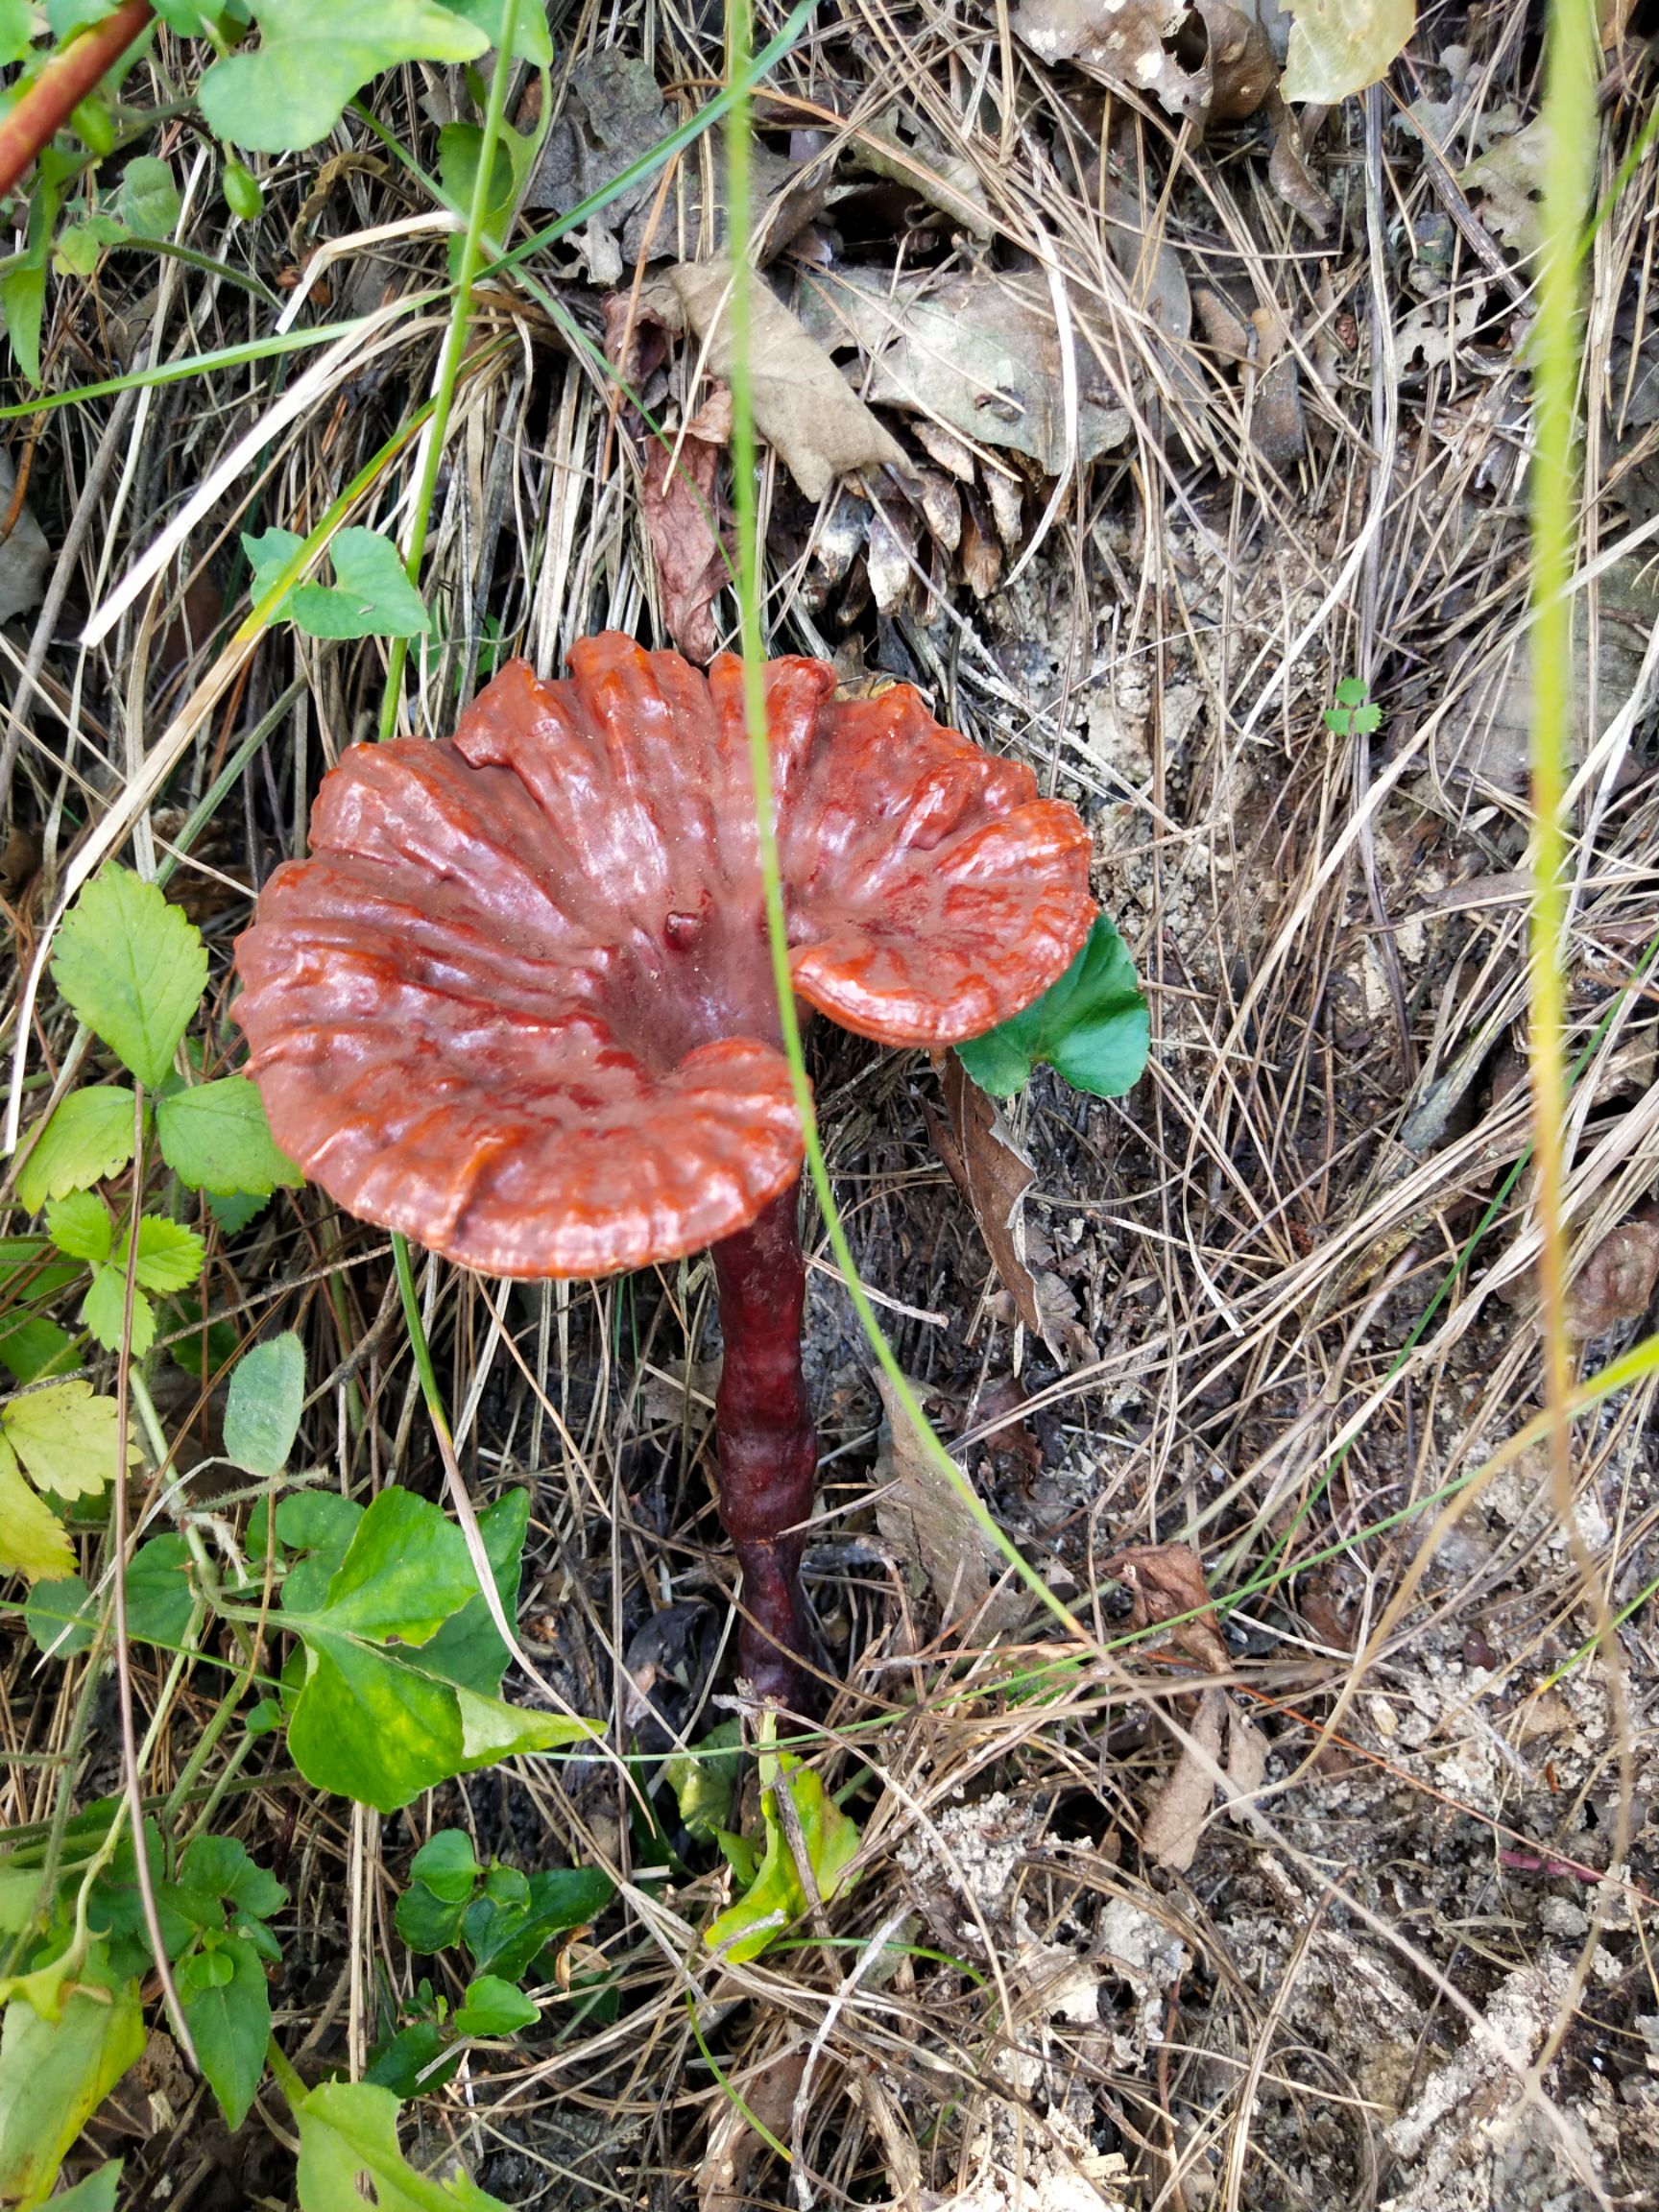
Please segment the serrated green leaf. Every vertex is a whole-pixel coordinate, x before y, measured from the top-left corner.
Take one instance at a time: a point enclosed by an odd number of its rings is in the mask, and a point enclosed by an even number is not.
[[[46,1218],[47,1233],[55,1246],[68,1258],[95,1263],[108,1261],[113,1247],[113,1224],[106,1203],[92,1190],[74,1191],[48,1204]]]
[[[47,2199],[64,2157],[93,2111],[143,2051],[146,2039],[137,1982],[132,1980],[111,1990],[79,1991],[70,1997],[58,2023],[46,2022],[27,2005],[8,2006],[0,2032],[0,2201],[37,2205]]]
[[[273,1479],[283,1471],[297,1433],[304,1394],[304,1356],[298,1334],[289,1332],[249,1348],[231,1374],[224,1424],[226,1455],[249,1473]]]
[[[37,1485],[66,1500],[100,1493],[114,1477],[117,1448],[117,1405],[113,1398],[94,1394],[89,1383],[79,1379],[36,1388],[14,1398],[0,1415],[5,1436]],[[136,1447],[129,1442],[126,1455],[130,1465],[140,1457]]]
[[[60,1102],[16,1176],[18,1199],[31,1214],[38,1211],[49,1200],[84,1190],[119,1172],[132,1159],[134,1132],[134,1093],[124,1087],[99,1087],[77,1092]]]
[[[116,204],[119,216],[134,234],[143,238],[170,237],[177,224],[182,201],[169,163],[153,156],[139,156],[130,160],[124,171]]]
[[[1112,924],[1101,915],[1067,973],[1028,1008],[981,1037],[958,1044],[954,1050],[971,1078],[994,1096],[1006,1096],[1021,1089],[1037,1064],[1051,1064],[1072,1087],[1102,1096],[1119,1096],[1132,1088],[1143,1070],[1149,1043],[1149,1017],[1127,952]]]
[[[0,1571],[20,1574],[32,1583],[60,1581],[71,1575],[75,1563],[75,1552],[64,1528],[47,1504],[24,1480],[16,1456],[0,1432]]]
[[[859,1842],[857,1827],[834,1804],[816,1774],[786,1753],[777,1755],[778,1781],[761,1795],[766,1845],[754,1883],[744,1897],[719,1915],[705,1935],[706,1945],[736,1963],[755,1959],[806,1911],[807,1904],[790,1843],[776,1811],[775,1791],[780,1785],[788,1789],[820,1900],[829,1903],[841,1887]]]
[[[301,2212],[361,2212],[366,2200],[384,2212],[506,2212],[506,2208],[461,2173],[440,2182],[418,2173],[401,2154],[397,2140],[397,2100],[390,2090],[366,2082],[334,2081],[322,2084],[293,2105],[301,2144],[296,2182]]]
[[[159,889],[125,868],[109,865],[84,891],[62,926],[52,968],[59,989],[69,1005],[149,1088],[158,1086],[172,1069],[175,1051],[206,985],[207,957],[200,933],[179,908],[169,905]]]
[[[328,548],[337,582],[331,587],[314,583],[298,586],[290,595],[286,609],[301,631],[317,637],[349,639],[372,636],[403,637],[425,635],[431,626],[424,603],[411,583],[393,541],[369,529],[347,528],[337,532]]]
[[[198,1279],[204,1257],[204,1241],[196,1233],[164,1216],[143,1215],[138,1221],[136,1280],[144,1289],[159,1295],[182,1290]],[[127,1238],[115,1263],[125,1270]]]
[[[105,1349],[119,1353],[126,1317],[126,1265],[103,1264],[95,1267],[92,1284],[81,1310],[81,1322]],[[130,1346],[132,1357],[141,1359],[153,1346],[156,1335],[155,1310],[146,1294],[135,1288],[132,1301]]]
[[[490,44],[486,33],[431,0],[378,0],[372,9],[343,10],[332,0],[251,0],[262,33],[259,49],[220,60],[202,77],[199,103],[214,132],[245,148],[276,154],[312,146],[331,132],[347,104],[371,78],[412,60],[461,62],[477,59]]]
[[[76,1574],[63,1578],[35,1583],[25,1605],[23,1617],[26,1629],[42,1653],[60,1658],[76,1655],[90,1647],[96,1630],[96,1611],[85,1582]]]
[[[274,1143],[258,1088],[246,1076],[234,1075],[164,1096],[156,1103],[156,1137],[163,1159],[187,1186],[223,1197],[241,1192],[263,1198],[279,1187],[300,1187],[303,1173]]]
[[[237,2128],[245,2118],[262,2078],[271,2028],[271,2008],[264,1964],[251,1942],[237,1936],[226,1936],[209,1955],[216,1966],[208,1985],[181,1995],[184,2012],[204,2073],[229,2128]]]

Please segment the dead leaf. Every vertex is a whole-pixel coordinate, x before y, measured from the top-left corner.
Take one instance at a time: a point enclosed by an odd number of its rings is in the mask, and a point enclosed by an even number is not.
[[[1649,1205],[1611,1230],[1575,1273],[1567,1300],[1567,1327],[1575,1341],[1584,1342],[1624,1323],[1640,1320],[1647,1311],[1659,1277],[1659,1207]]]
[[[1219,1763],[1226,1693],[1216,1688],[1203,1693],[1175,1767],[1143,1823],[1141,1838],[1142,1852],[1156,1863],[1178,1873],[1190,1870],[1213,1804],[1215,1787],[1214,1766]]]
[[[878,613],[889,614],[907,599],[914,580],[919,535],[915,517],[903,501],[889,499],[874,514],[869,526],[865,563],[872,594]]]
[[[1034,1168],[1015,1143],[995,1102],[972,1081],[953,1053],[947,1058],[941,1080],[950,1122],[948,1130],[932,1113],[927,1118],[935,1150],[971,1207],[998,1274],[1012,1298],[1021,1321],[1033,1334],[1042,1335],[1044,1319],[1036,1283],[1025,1258],[1022,1198],[1034,1178]]]
[[[1305,451],[1307,432],[1301,398],[1298,364],[1282,319],[1274,306],[1259,306],[1251,316],[1257,334],[1250,422],[1251,440],[1261,457],[1281,474],[1293,467]]]
[[[525,206],[565,214],[610,185],[637,160],[657,148],[665,133],[664,98],[648,62],[608,46],[570,70],[563,105],[552,124],[524,194]],[[614,239],[632,215],[645,213],[657,195],[661,176],[654,174],[613,197],[578,235],[595,283],[614,283],[620,276],[624,258]]]
[[[1269,1745],[1267,1737],[1234,1699],[1229,1701],[1227,1776],[1237,1794],[1228,1800],[1228,1816],[1237,1822],[1248,1822],[1252,1811],[1250,1802],[1263,1782]]]
[[[790,2050],[774,2055],[733,2080],[733,2086],[747,2111],[729,2102],[721,2104],[710,2126],[707,2148],[696,2176],[699,2212],[740,2212],[750,2200],[748,2181],[757,2160],[771,2151],[748,2115],[778,2141],[788,2142],[792,2129],[794,2103],[805,2074],[808,2055],[803,2050]]]
[[[802,279],[802,318],[810,334],[828,348],[856,346],[868,366],[860,385],[872,400],[930,420],[974,444],[1023,451],[1052,477],[1069,466],[1059,333],[1047,282],[1041,277],[975,268],[898,279],[875,271],[812,271]],[[1133,424],[1094,360],[1092,347],[1109,348],[1111,340],[1073,305],[1077,403],[1077,460],[1086,462],[1125,443]]]
[[[1123,1582],[1132,1594],[1131,1628],[1142,1629],[1174,1620],[1173,1640],[1196,1662],[1210,1671],[1230,1671],[1232,1660],[1216,1623],[1198,1556],[1184,1543],[1130,1546],[1105,1562],[1104,1574]]]
[[[1286,100],[1330,106],[1381,80],[1409,40],[1415,25],[1416,0],[1284,0],[1292,19],[1283,87]]]
[[[51,561],[51,549],[45,535],[27,503],[19,504],[9,534],[0,542],[0,622],[34,610],[43,599],[45,574]],[[11,456],[0,450],[0,521],[10,514],[16,495],[16,475]]]
[[[1299,121],[1286,102],[1280,89],[1274,88],[1263,105],[1274,134],[1268,168],[1269,181],[1282,200],[1303,217],[1318,236],[1326,237],[1336,221],[1336,211],[1332,200],[1312,176]]]
[[[717,529],[716,471],[723,444],[730,433],[730,395],[723,392],[707,404],[680,437],[649,444],[645,454],[641,510],[661,591],[664,623],[675,645],[697,665],[708,664],[719,641],[711,605],[730,574]],[[719,439],[699,433],[718,429]]]
[[[903,185],[979,239],[990,240],[996,229],[986,208],[984,187],[974,163],[949,152],[912,108],[896,102],[867,125],[853,143],[860,166]]]
[[[756,427],[780,456],[808,499],[822,499],[841,474],[903,463],[902,450],[852,388],[822,347],[761,280],[756,280],[750,294],[749,370]],[[710,373],[729,379],[732,350],[729,309],[730,269],[724,259],[674,266],[667,274],[687,324],[705,346]]]
[[[1542,115],[1528,125],[1501,139],[1463,170],[1457,180],[1462,189],[1479,201],[1479,212],[1485,228],[1525,256],[1539,245],[1540,207],[1549,156],[1547,121]]]
[[[1045,61],[1067,60],[1102,82],[1154,98],[1173,117],[1190,117],[1200,132],[1209,120],[1238,120],[1255,112],[1277,79],[1277,68],[1267,37],[1255,14],[1225,0],[1025,0],[1010,19],[1013,32]]]
[[[996,1588],[1005,1574],[1005,1562],[975,1521],[959,1491],[925,1450],[888,1378],[878,1370],[876,1380],[885,1412],[885,1430],[874,1479],[883,1494],[876,1505],[879,1534],[902,1558],[919,1564],[948,1623],[960,1623],[975,1638],[988,1642],[1020,1626],[1030,1610],[1023,1584]]]

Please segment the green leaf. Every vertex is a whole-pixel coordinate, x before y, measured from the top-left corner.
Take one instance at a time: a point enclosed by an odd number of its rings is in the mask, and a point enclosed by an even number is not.
[[[452,2046],[453,2039],[446,2026],[424,2019],[402,2029],[373,2050],[364,2075],[365,2080],[392,2091],[402,2102],[444,2086],[458,2069],[465,2052]]]
[[[464,1829],[440,1830],[416,1855],[410,1867],[413,1879],[426,1887],[436,1898],[451,1905],[468,1903],[483,1871],[476,1859],[471,1839]]]
[[[240,1914],[263,1922],[287,1901],[288,1891],[268,1870],[259,1866],[237,1839],[205,1834],[193,1839],[182,1854],[179,1873],[179,1887],[211,1897],[230,1899]]]
[[[56,2194],[51,2199],[52,2212],[115,2212],[116,2194],[124,2161],[116,2157],[108,2161],[69,2189]]]
[[[0,1321],[0,1360],[22,1386],[81,1364],[73,1351],[73,1339],[61,1327],[44,1318],[36,1316]]]
[[[420,1955],[431,1955],[459,1941],[464,1904],[444,1901],[423,1882],[415,1882],[397,1898],[395,1910],[395,1924],[399,1935],[410,1950]]]
[[[47,0],[46,11],[47,23],[56,40],[60,43],[69,39],[77,31],[94,26],[113,12],[116,0]]]
[[[287,604],[292,618],[302,633],[323,638],[425,636],[431,627],[425,605],[410,581],[396,546],[390,540],[365,528],[344,528],[337,533],[328,548],[337,581],[333,588],[310,582],[294,588]]]
[[[124,171],[116,204],[119,216],[134,234],[142,238],[171,237],[182,204],[170,164],[155,156],[139,156],[131,160]]]
[[[110,1992],[80,1990],[69,1999],[58,2023],[49,2023],[24,2003],[8,2006],[0,2032],[0,2201],[38,2204],[47,2198],[65,2155],[92,2113],[142,2052],[146,2039],[137,1983],[131,1980]]]
[[[454,2026],[458,2033],[471,2037],[506,2037],[535,2023],[540,2017],[538,2007],[509,1982],[493,1975],[483,1975],[471,1982],[466,1989],[463,2003],[454,2015]]]
[[[41,378],[40,333],[43,317],[46,276],[45,263],[31,261],[16,264],[0,274],[0,312],[18,370],[27,382],[37,387]]]
[[[126,1268],[104,1263],[95,1267],[92,1285],[81,1310],[81,1321],[102,1346],[114,1353],[120,1350],[126,1311]],[[154,1343],[156,1332],[154,1309],[142,1291],[133,1292],[130,1345],[133,1358],[142,1358]]]
[[[761,1795],[766,1846],[754,1883],[744,1897],[717,1917],[705,1936],[707,1946],[737,1963],[757,1958],[808,1909],[790,1844],[776,1812],[775,1786]],[[802,1767],[790,1754],[779,1753],[777,1759],[781,1784],[789,1790],[820,1900],[829,1903],[838,1891],[859,1843],[857,1827],[830,1800],[816,1773]]]
[[[180,1997],[202,2068],[228,2127],[236,2129],[246,2116],[262,2077],[271,2028],[271,2008],[264,1965],[253,1946],[244,1938],[229,1935],[210,1954],[221,1969],[209,1984],[185,1994],[181,1976]]]
[[[125,868],[109,865],[84,891],[62,926],[52,968],[60,990],[74,1011],[147,1087],[156,1088],[171,1070],[178,1045],[206,985],[207,957],[200,933],[179,908],[169,905],[159,889]]]
[[[30,0],[0,0],[0,66],[8,66],[20,60],[28,54],[34,36],[34,17]]]
[[[495,142],[489,200],[483,214],[486,234],[504,241],[514,213],[533,169],[540,143],[539,132],[522,134],[506,125]],[[445,124],[440,132],[439,180],[450,201],[464,211],[471,209],[484,133],[476,125]],[[452,280],[458,279],[464,241],[457,233],[449,238],[449,272]]]
[[[224,1422],[225,1455],[248,1473],[273,1479],[284,1470],[298,1431],[304,1394],[304,1355],[299,1336],[291,1331],[251,1347],[240,1358],[230,1378]]]
[[[46,1228],[52,1242],[67,1257],[95,1263],[108,1261],[113,1247],[113,1225],[107,1206],[95,1192],[81,1190],[52,1202],[47,1208]]]
[[[1285,0],[1292,21],[1281,92],[1286,100],[1331,106],[1381,80],[1410,39],[1416,17],[1415,0]]]
[[[240,541],[252,572],[251,594],[255,605],[274,589],[280,573],[287,567],[306,541],[291,531],[274,527],[258,535],[242,533]],[[288,615],[290,595],[286,593],[271,612],[270,619],[273,623]]]
[[[243,1193],[264,1197],[279,1187],[299,1187],[303,1173],[275,1145],[257,1087],[245,1075],[233,1075],[159,1098],[156,1110],[157,1140],[163,1159],[187,1186],[217,1195]]]
[[[496,1877],[513,1873],[513,1869],[493,1868],[484,1893],[464,1910],[460,1933],[478,1968],[516,1983],[558,1936],[594,1921],[614,1897],[614,1885],[599,1868],[546,1868],[528,1878],[518,1877],[522,1889],[510,1888]]]
[[[421,1669],[466,1688],[490,1695],[497,1692],[510,1656],[492,1620],[485,1596],[473,1584],[475,1595],[423,1646]],[[528,1489],[508,1491],[478,1516],[479,1530],[505,1616],[511,1623],[517,1615],[520,1575],[520,1555],[528,1526],[531,1500]]]
[[[96,1610],[86,1584],[78,1575],[35,1584],[23,1610],[24,1625],[41,1653],[62,1658],[78,1654],[91,1646],[96,1630]]]
[[[52,263],[55,272],[85,279],[93,276],[107,248],[124,241],[129,235],[127,226],[115,217],[101,212],[62,227],[54,242]]]
[[[959,1043],[954,1049],[972,1080],[995,1096],[1008,1096],[1023,1086],[1036,1064],[1050,1063],[1072,1087],[1101,1096],[1118,1096],[1130,1090],[1144,1069],[1149,1040],[1149,1019],[1129,957],[1113,925],[1101,915],[1067,973],[1027,1009],[979,1038]]]
[[[289,1751],[301,1773],[316,1787],[370,1804],[385,1815],[400,1808],[423,1791],[464,1770],[465,1753],[457,1692],[373,1649],[308,1623],[305,1637],[306,1677],[289,1724]]]
[[[419,1647],[477,1591],[477,1583],[462,1532],[437,1506],[400,1487],[382,1490],[370,1504],[330,1584],[317,1622],[333,1635],[351,1634],[381,1643],[394,1639]]]
[[[0,1571],[20,1574],[32,1583],[60,1581],[72,1574],[76,1558],[69,1538],[54,1512],[24,1480],[15,1456],[0,1432]]]
[[[138,1222],[136,1280],[144,1289],[160,1295],[184,1289],[198,1278],[204,1257],[204,1243],[197,1234],[165,1216],[142,1215]],[[123,1238],[123,1248],[115,1262],[124,1274],[127,1263],[127,1239]]]
[[[319,1612],[325,1600],[327,1588],[362,1521],[364,1508],[336,1492],[323,1490],[307,1490],[289,1494],[276,1505],[276,1526],[278,1541],[302,1556],[291,1567],[282,1587],[283,1611],[297,1615]]]
[[[692,1748],[672,1755],[664,1765],[664,1776],[674,1791],[682,1822],[693,1836],[711,1840],[730,1821],[737,1772],[742,1756],[741,1722],[733,1719],[720,1724]]]
[[[553,51],[545,8],[538,6],[518,8],[515,44],[517,57],[541,68],[551,67]],[[499,43],[504,0],[449,0],[451,12],[480,29],[493,48]]]
[[[0,1417],[7,1439],[38,1486],[67,1500],[100,1493],[114,1476],[117,1448],[117,1408],[115,1399],[95,1395],[86,1381],[69,1381],[35,1389],[13,1399]],[[127,1445],[127,1460],[132,1464],[140,1456],[135,1446]]]
[[[16,1178],[17,1196],[29,1213],[37,1212],[50,1198],[60,1198],[117,1174],[131,1160],[133,1147],[135,1096],[132,1090],[120,1087],[84,1089],[63,1099],[51,1116]]]
[[[155,1537],[139,1548],[127,1570],[126,1596],[128,1630],[132,1639],[174,1649],[182,1647],[194,1607],[188,1549],[182,1536],[170,1532]]]
[[[251,0],[263,34],[257,51],[221,59],[202,77],[199,103],[212,131],[245,148],[278,154],[313,146],[332,131],[346,105],[371,78],[412,60],[457,63],[477,59],[489,46],[488,35],[432,0],[376,0],[373,8],[343,9],[331,0]]]
[[[440,2182],[416,2172],[399,2151],[397,2138],[397,2100],[389,2089],[365,2082],[331,2081],[318,2087],[292,2105],[301,2143],[296,2182],[301,2212],[362,2212],[366,2201],[381,2212],[506,2212],[506,2208],[461,2173]]]

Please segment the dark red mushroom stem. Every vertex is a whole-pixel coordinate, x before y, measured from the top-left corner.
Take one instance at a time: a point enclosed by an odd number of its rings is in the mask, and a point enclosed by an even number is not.
[[[758,1693],[801,1710],[809,1693],[803,1667],[807,1638],[800,1574],[805,1524],[813,1500],[817,1444],[801,1363],[805,1271],[799,1232],[799,1181],[761,1209],[752,1225],[712,1245],[725,1357],[715,1405],[722,1519],[743,1572],[739,1671]]]

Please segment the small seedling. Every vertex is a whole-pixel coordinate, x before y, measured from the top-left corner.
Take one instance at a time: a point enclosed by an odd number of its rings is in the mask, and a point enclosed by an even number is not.
[[[1324,710],[1323,719],[1328,730],[1337,737],[1367,736],[1375,733],[1382,721],[1382,708],[1369,699],[1365,682],[1357,676],[1340,680],[1335,688],[1334,704]]]

